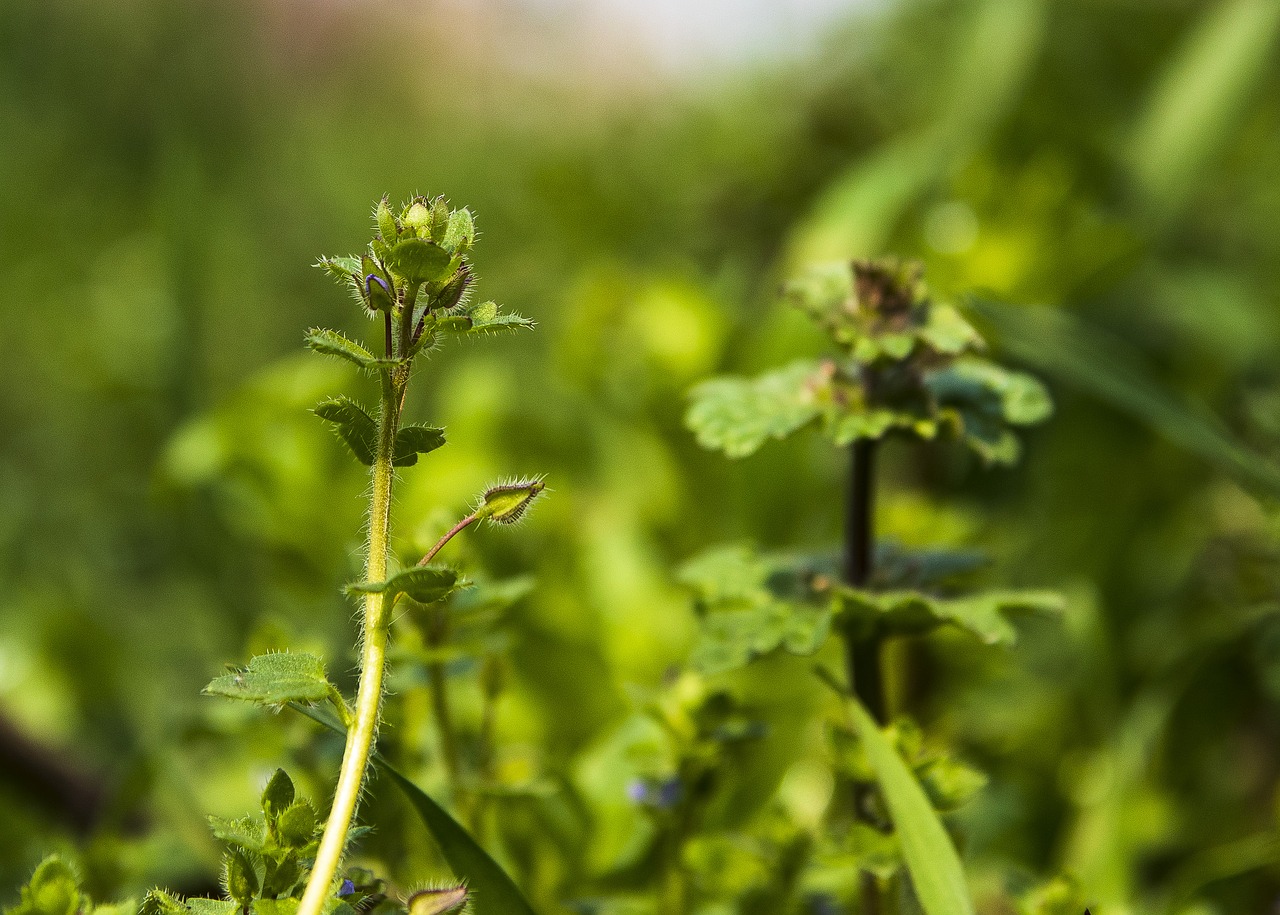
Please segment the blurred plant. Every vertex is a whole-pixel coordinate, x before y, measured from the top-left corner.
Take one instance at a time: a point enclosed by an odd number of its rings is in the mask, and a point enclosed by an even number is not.
[[[890,721],[881,656],[888,639],[924,634],[942,625],[957,627],[987,644],[1008,645],[1016,638],[1010,614],[1059,610],[1062,601],[1051,593],[1015,591],[962,592],[958,578],[974,564],[970,555],[934,550],[901,556],[883,550],[877,568],[873,527],[873,462],[877,444],[892,432],[930,441],[946,435],[963,443],[988,464],[1011,464],[1020,454],[1014,428],[1041,422],[1052,411],[1048,393],[1033,377],[1009,370],[980,355],[983,340],[954,307],[930,298],[917,265],[895,261],[858,261],[814,270],[785,289],[786,296],[826,331],[841,353],[833,358],[800,361],[754,379],[718,378],[696,387],[686,419],[701,444],[735,458],[751,454],[766,441],[814,424],[835,444],[852,446],[845,552],[839,565],[830,558],[762,555],[744,547],[721,548],[687,564],[681,577],[696,591],[703,626],[692,664],[706,675],[731,671],[777,649],[803,656],[816,655],[835,633],[843,643],[847,683],[819,666],[818,673],[842,697],[845,719],[830,730],[832,767],[843,801],[828,810],[829,832],[815,844],[814,868],[819,874],[855,864],[862,871],[860,912],[875,913],[905,891],[906,882],[897,879],[904,864],[915,896],[928,915],[973,912],[960,862],[938,816],[969,798],[985,781],[980,774],[944,753],[926,751],[918,728],[905,717]]]

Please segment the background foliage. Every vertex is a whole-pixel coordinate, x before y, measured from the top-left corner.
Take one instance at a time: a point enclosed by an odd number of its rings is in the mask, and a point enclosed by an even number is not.
[[[318,253],[359,247],[371,199],[441,192],[478,213],[483,293],[539,321],[539,333],[441,353],[409,413],[449,428],[448,458],[408,477],[397,498],[400,543],[425,546],[498,472],[546,472],[553,493],[516,535],[477,534],[469,560],[499,580],[532,572],[537,586],[510,605],[503,632],[509,652],[499,719],[503,857],[542,912],[620,863],[655,824],[627,786],[671,761],[642,708],[671,691],[695,641],[691,599],[674,570],[717,542],[821,550],[839,537],[840,458],[813,436],[791,439],[734,464],[701,450],[681,423],[687,389],[713,372],[753,373],[815,351],[818,335],[772,295],[795,266],[816,258],[893,252],[923,259],[936,291],[986,290],[970,311],[1015,358],[1047,374],[1058,408],[1052,421],[1025,433],[1022,465],[983,474],[964,449],[885,452],[879,526],[898,542],[982,548],[990,583],[1064,591],[1065,619],[1027,622],[1011,654],[940,634],[915,651],[904,706],[988,773],[991,782],[959,815],[981,908],[1003,884],[1067,870],[1107,912],[1264,912],[1279,895],[1280,646],[1275,451],[1280,441],[1280,245],[1279,8],[1266,0],[894,2],[851,12],[814,53],[688,80],[534,67],[493,19],[414,16],[399,6],[55,1],[0,5],[0,337],[0,737],[0,886],[15,888],[49,849],[76,847],[94,897],[128,896],[158,882],[196,893],[214,883],[219,852],[203,816],[246,813],[275,767],[287,761],[306,797],[323,798],[340,749],[299,718],[272,720],[198,695],[223,664],[284,644],[316,651],[349,691],[351,613],[338,588],[353,577],[365,479],[308,409],[354,387],[343,368],[301,353],[302,330],[325,324],[360,340],[366,330],[313,264]],[[801,660],[778,657],[735,676],[734,688],[768,727],[707,814],[712,828],[735,829],[774,802],[804,812],[823,794],[809,774],[823,735],[796,730],[823,696]],[[440,860],[396,796],[375,789],[380,853],[404,887],[440,873]],[[443,777],[426,752],[413,773],[429,788]],[[478,688],[459,701],[474,728],[484,705]],[[415,746],[410,718],[389,728]]]

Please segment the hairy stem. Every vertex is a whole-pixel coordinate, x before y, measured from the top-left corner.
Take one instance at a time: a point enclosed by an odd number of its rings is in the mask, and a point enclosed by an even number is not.
[[[319,915],[332,888],[365,780],[376,737],[381,708],[390,609],[383,593],[371,593],[365,596],[362,633],[359,686],[333,803],[297,915]],[[373,582],[384,581],[387,575],[394,444],[399,421],[399,405],[405,385],[384,378],[377,453],[372,469],[372,489],[365,571],[365,580]]]
[[[419,562],[419,566],[426,566],[449,541],[477,519],[477,513],[472,513],[461,520],[445,533]]]

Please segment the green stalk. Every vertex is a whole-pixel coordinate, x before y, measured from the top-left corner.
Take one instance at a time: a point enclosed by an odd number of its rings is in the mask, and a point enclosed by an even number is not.
[[[359,687],[334,799],[309,879],[297,915],[319,915],[331,891],[366,777],[379,723],[385,671],[390,609],[383,593],[371,593],[365,596]],[[365,581],[378,582],[387,578],[391,496],[394,473],[392,463],[399,418],[399,407],[406,384],[384,377],[377,452],[372,469],[372,489],[365,574]]]

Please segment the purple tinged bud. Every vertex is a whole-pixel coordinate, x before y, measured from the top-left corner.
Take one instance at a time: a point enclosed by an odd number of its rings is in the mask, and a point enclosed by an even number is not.
[[[376,282],[390,297],[390,289],[386,281],[374,274],[368,274],[365,278],[365,290],[367,295],[371,294],[371,282]]]
[[[354,883],[349,879],[344,879],[338,891],[338,897],[347,897],[353,895],[355,891]]]

